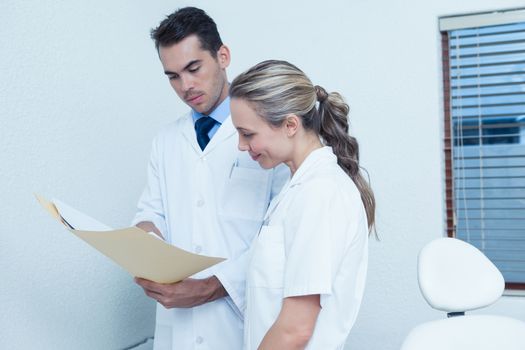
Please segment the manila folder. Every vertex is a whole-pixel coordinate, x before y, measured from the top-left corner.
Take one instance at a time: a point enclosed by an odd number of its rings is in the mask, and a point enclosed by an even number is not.
[[[57,200],[51,202],[42,197],[37,195],[38,201],[49,213],[63,224],[72,233],[92,246],[129,272],[133,276],[143,278],[160,283],[174,283],[225,260],[224,258],[212,257],[200,255],[189,252],[167,243],[152,233],[148,233],[137,227],[132,227],[114,230],[69,206]]]

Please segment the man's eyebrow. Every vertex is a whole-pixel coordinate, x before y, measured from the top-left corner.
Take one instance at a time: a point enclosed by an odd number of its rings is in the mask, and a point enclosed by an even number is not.
[[[188,70],[191,66],[195,64],[203,62],[201,61],[203,60],[198,59],[190,61],[183,69],[184,72],[184,70]],[[178,73],[166,70],[164,71],[165,75],[169,75],[178,74]]]

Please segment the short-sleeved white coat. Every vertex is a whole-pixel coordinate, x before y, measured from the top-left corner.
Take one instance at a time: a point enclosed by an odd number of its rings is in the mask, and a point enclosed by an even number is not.
[[[248,270],[246,293],[245,335],[244,344],[245,349],[256,349],[266,333],[278,317],[284,297],[321,294],[321,308],[313,334],[306,349],[342,349],[357,316],[364,290],[368,257],[368,229],[366,213],[358,189],[350,178],[337,163],[337,159],[330,147],[323,147],[312,152],[305,160],[281,192],[271,203],[267,211],[264,224],[252,247],[252,255]]]

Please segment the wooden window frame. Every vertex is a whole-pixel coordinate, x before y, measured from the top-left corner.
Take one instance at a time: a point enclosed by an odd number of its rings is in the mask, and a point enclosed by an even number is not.
[[[451,109],[450,70],[449,47],[449,36],[447,31],[441,31],[441,41],[443,87],[444,91],[443,97],[444,117],[444,137],[443,141],[445,173],[445,211],[446,215],[445,224],[445,234],[449,237],[456,237],[456,222],[454,200],[454,180],[453,157],[453,149],[451,130]],[[525,283],[511,283],[505,282],[505,289],[510,290],[525,290]]]

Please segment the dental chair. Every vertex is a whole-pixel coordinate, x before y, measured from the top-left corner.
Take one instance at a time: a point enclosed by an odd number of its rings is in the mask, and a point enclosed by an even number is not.
[[[508,317],[492,315],[465,315],[465,312],[485,307],[497,301],[504,291],[504,280],[502,274],[484,254],[472,245],[454,238],[441,238],[428,243],[420,252],[418,259],[418,279],[421,293],[430,306],[447,313],[448,318],[424,323],[411,330],[400,349],[403,350],[525,350],[525,322]]]

